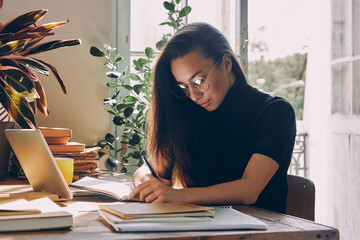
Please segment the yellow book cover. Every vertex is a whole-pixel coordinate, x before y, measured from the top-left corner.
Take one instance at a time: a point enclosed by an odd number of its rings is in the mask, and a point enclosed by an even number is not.
[[[105,211],[109,212],[118,216],[125,219],[140,218],[168,217],[202,216],[214,216],[214,212],[212,211],[213,207],[208,207],[191,204],[185,203],[157,203],[153,204],[143,203],[116,203],[118,204],[100,205],[99,204],[99,208]]]

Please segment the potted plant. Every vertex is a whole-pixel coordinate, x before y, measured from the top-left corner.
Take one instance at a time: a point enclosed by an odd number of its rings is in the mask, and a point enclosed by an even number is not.
[[[47,12],[46,8],[41,10],[33,11],[26,13],[11,20],[0,26],[0,119],[0,123],[7,119],[5,111],[10,118],[22,128],[36,128],[36,124],[34,115],[38,109],[43,115],[48,116],[46,96],[40,80],[37,73],[47,76],[49,75],[49,69],[53,73],[60,85],[63,92],[66,94],[66,89],[62,80],[55,67],[33,56],[39,53],[69,46],[80,45],[80,39],[62,40],[55,40],[42,43],[41,41],[48,36],[54,35],[52,30],[67,23],[67,21],[49,23],[37,26],[36,24]],[[0,156],[8,162],[8,156],[4,156],[2,152]],[[0,9],[4,1],[0,0]],[[0,134],[4,134],[2,129]],[[0,161],[5,161],[1,158]]]
[[[114,53],[116,49],[104,44],[104,50],[95,47],[91,47],[90,52],[94,57],[104,57],[106,61],[105,65],[110,69],[106,74],[110,79],[106,86],[115,89],[115,93],[109,98],[104,99],[105,111],[111,114],[113,123],[117,126],[124,126],[121,136],[113,136],[110,132],[106,135],[104,140],[97,144],[104,149],[109,155],[107,162],[110,167],[116,167],[120,164],[120,168],[121,172],[128,172],[127,167],[130,159],[134,160],[139,167],[142,163],[141,156],[145,154],[144,142],[146,141],[146,122],[152,91],[152,84],[151,80],[153,59],[156,57],[153,48],[147,47],[144,52],[145,57],[139,58],[133,61],[133,70],[129,72],[128,68],[121,70],[117,69],[117,64],[123,59],[119,54],[115,55]],[[163,6],[168,12],[168,19],[160,24],[170,26],[175,33],[181,25],[184,19],[191,11],[191,6],[186,6],[181,9],[181,0],[163,1]],[[156,43],[156,47],[159,51],[173,34],[164,34],[161,40]],[[121,148],[116,150],[115,154],[110,154],[111,150],[115,150],[113,143],[120,140]],[[116,158],[117,153],[121,151],[122,154],[120,163]],[[125,91],[121,96],[119,91]]]

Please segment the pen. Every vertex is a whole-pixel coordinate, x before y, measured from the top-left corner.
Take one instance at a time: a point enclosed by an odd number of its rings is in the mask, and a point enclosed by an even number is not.
[[[151,172],[152,176],[153,176],[158,179],[159,179],[159,178],[148,161],[146,157],[147,156],[142,156],[143,161],[146,163]]]

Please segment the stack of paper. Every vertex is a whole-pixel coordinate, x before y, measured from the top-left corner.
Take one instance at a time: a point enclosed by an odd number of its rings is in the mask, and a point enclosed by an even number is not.
[[[208,230],[226,230],[249,229],[265,229],[267,225],[252,217],[237,211],[231,208],[217,208],[213,209],[208,207],[199,206],[190,204],[174,203],[146,204],[147,203],[119,203],[108,205],[99,205],[99,213],[117,232],[147,232],[170,231],[185,231]]]
[[[58,205],[53,202],[48,198],[42,198],[30,201],[23,199],[11,199],[4,201],[0,201],[0,232],[21,231],[48,229],[68,228],[72,226],[73,220],[71,214],[67,212],[62,210]]]

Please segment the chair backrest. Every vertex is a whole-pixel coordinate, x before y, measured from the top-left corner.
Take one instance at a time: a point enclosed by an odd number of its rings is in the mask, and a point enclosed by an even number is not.
[[[287,213],[290,215],[310,220],[314,221],[315,199],[315,185],[311,180],[304,177],[293,175],[288,175],[288,185],[287,208]]]

